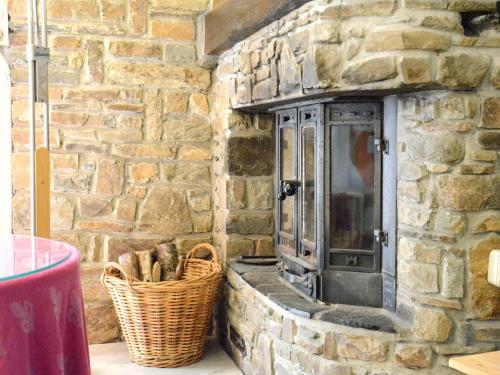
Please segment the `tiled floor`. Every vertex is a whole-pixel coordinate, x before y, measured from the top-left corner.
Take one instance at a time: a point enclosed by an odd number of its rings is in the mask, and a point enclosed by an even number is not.
[[[241,372],[229,357],[215,341],[208,341],[205,357],[199,362],[189,366],[180,368],[166,369],[149,368],[137,365],[131,362],[128,357],[128,352],[124,343],[117,343],[93,345],[90,346],[90,354],[92,375],[175,375],[241,375]]]

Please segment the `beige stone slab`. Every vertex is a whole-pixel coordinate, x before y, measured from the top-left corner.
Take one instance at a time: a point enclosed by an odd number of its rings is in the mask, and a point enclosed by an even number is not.
[[[104,344],[90,345],[90,349],[91,371],[93,375],[112,375],[116,374],[139,375],[210,375],[214,374],[221,375],[241,375],[242,373],[218,344],[213,340],[207,341],[207,349],[204,358],[199,362],[192,365],[180,368],[166,369],[150,368],[138,365],[133,363],[129,360],[127,348],[124,342]]]

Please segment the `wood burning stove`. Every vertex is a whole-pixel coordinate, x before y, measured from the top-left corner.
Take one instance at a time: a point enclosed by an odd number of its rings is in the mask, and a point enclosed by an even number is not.
[[[326,302],[351,304],[395,309],[396,174],[395,129],[396,100],[392,96],[382,101],[372,100],[326,101],[276,108],[277,135],[276,170],[277,209],[276,216],[276,240],[279,256],[278,268],[283,279],[306,296]]]

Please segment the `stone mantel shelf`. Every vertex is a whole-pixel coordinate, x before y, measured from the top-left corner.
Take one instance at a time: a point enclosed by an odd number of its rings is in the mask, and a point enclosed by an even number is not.
[[[328,305],[311,301],[307,299],[281,281],[275,266],[259,266],[243,264],[234,261],[227,263],[231,269],[241,276],[243,280],[260,293],[279,306],[290,313],[304,318],[323,321],[351,327],[389,333],[395,333],[405,331],[404,323],[392,313],[382,309],[342,305]]]
[[[274,98],[267,100],[261,100],[246,104],[239,104],[232,107],[232,109],[252,113],[261,113],[274,110],[278,107],[292,106],[298,103],[317,101],[329,101],[340,98],[350,99],[363,97],[363,100],[378,99],[392,95],[401,95],[419,92],[438,91],[444,88],[438,85],[429,85],[424,87],[407,86],[395,88],[381,89],[339,89],[323,90],[320,92],[305,92],[295,96],[280,98]]]

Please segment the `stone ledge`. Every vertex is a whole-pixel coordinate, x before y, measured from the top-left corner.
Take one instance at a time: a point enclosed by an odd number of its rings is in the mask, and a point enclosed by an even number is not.
[[[385,310],[376,308],[369,308],[356,306],[325,304],[309,301],[300,294],[282,282],[278,275],[276,266],[260,266],[241,264],[234,261],[228,263],[228,267],[239,275],[250,286],[276,304],[280,307],[294,315],[304,318],[323,321],[355,328],[359,328],[374,331],[393,333],[405,331],[404,327],[399,323],[397,318]]]

